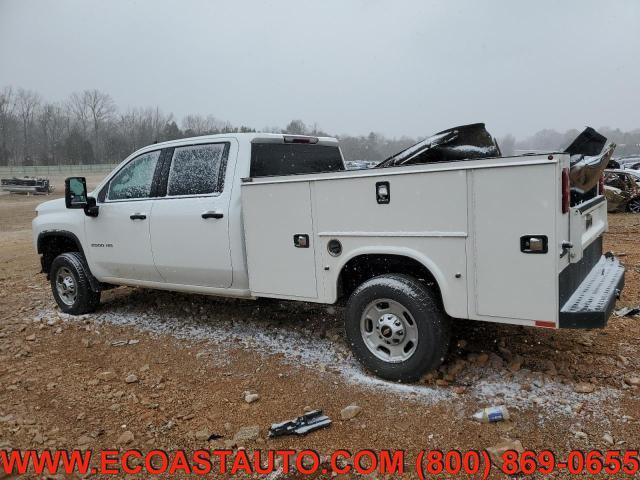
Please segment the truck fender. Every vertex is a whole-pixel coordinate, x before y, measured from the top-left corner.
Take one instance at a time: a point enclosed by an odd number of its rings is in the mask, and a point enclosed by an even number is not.
[[[354,258],[364,255],[391,255],[409,258],[419,263],[423,266],[431,273],[437,284],[442,296],[442,300],[446,311],[447,310],[446,289],[442,288],[447,285],[444,274],[441,270],[430,258],[419,252],[406,247],[376,247],[368,246],[366,247],[360,247],[353,250],[343,257],[341,255],[341,261],[337,267],[339,274],[336,279],[336,292],[337,290],[337,283],[344,268],[347,263]]]
[[[75,244],[77,251],[81,253],[83,265],[88,273],[88,278],[91,288],[95,292],[99,292],[103,289],[99,281],[91,274],[81,242],[75,234],[71,232],[63,230],[47,230],[49,231],[44,231],[39,234],[37,240],[37,254],[44,254],[46,242],[50,239],[55,238],[63,238]],[[43,271],[49,278],[49,272],[44,270],[44,262],[43,264]]]

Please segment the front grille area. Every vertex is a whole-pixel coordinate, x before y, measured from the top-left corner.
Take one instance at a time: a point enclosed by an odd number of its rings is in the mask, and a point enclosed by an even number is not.
[[[575,291],[599,260],[602,255],[603,245],[603,240],[601,235],[583,251],[583,258],[577,263],[571,263],[559,274],[559,309],[563,306]]]

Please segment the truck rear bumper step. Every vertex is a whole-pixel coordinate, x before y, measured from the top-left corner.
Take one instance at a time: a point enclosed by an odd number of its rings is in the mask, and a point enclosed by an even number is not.
[[[619,260],[610,255],[603,255],[560,310],[559,328],[601,328],[605,326],[614,308],[616,299],[624,285],[625,270]]]

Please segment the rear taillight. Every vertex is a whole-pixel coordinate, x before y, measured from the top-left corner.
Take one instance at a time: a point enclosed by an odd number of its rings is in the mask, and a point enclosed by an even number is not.
[[[569,212],[570,204],[570,196],[569,173],[569,169],[565,167],[562,171],[561,187],[562,197],[562,213],[564,214]]]
[[[600,176],[598,184],[598,193],[599,195],[603,195],[605,190],[604,187],[604,174]]]

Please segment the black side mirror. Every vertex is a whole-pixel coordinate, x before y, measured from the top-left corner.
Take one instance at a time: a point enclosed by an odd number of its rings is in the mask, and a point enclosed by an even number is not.
[[[99,213],[99,206],[98,206],[95,198],[93,197],[88,197],[87,200],[87,204],[84,209],[85,214],[88,216],[93,217],[97,217]]]
[[[65,180],[65,202],[66,208],[73,209],[84,209],[87,205],[87,194],[86,179],[83,177],[70,177]]]
[[[73,209],[84,209],[85,215],[92,217],[98,217],[99,208],[97,205],[96,199],[87,195],[86,179],[83,177],[70,177],[65,180],[65,202],[66,208]]]

